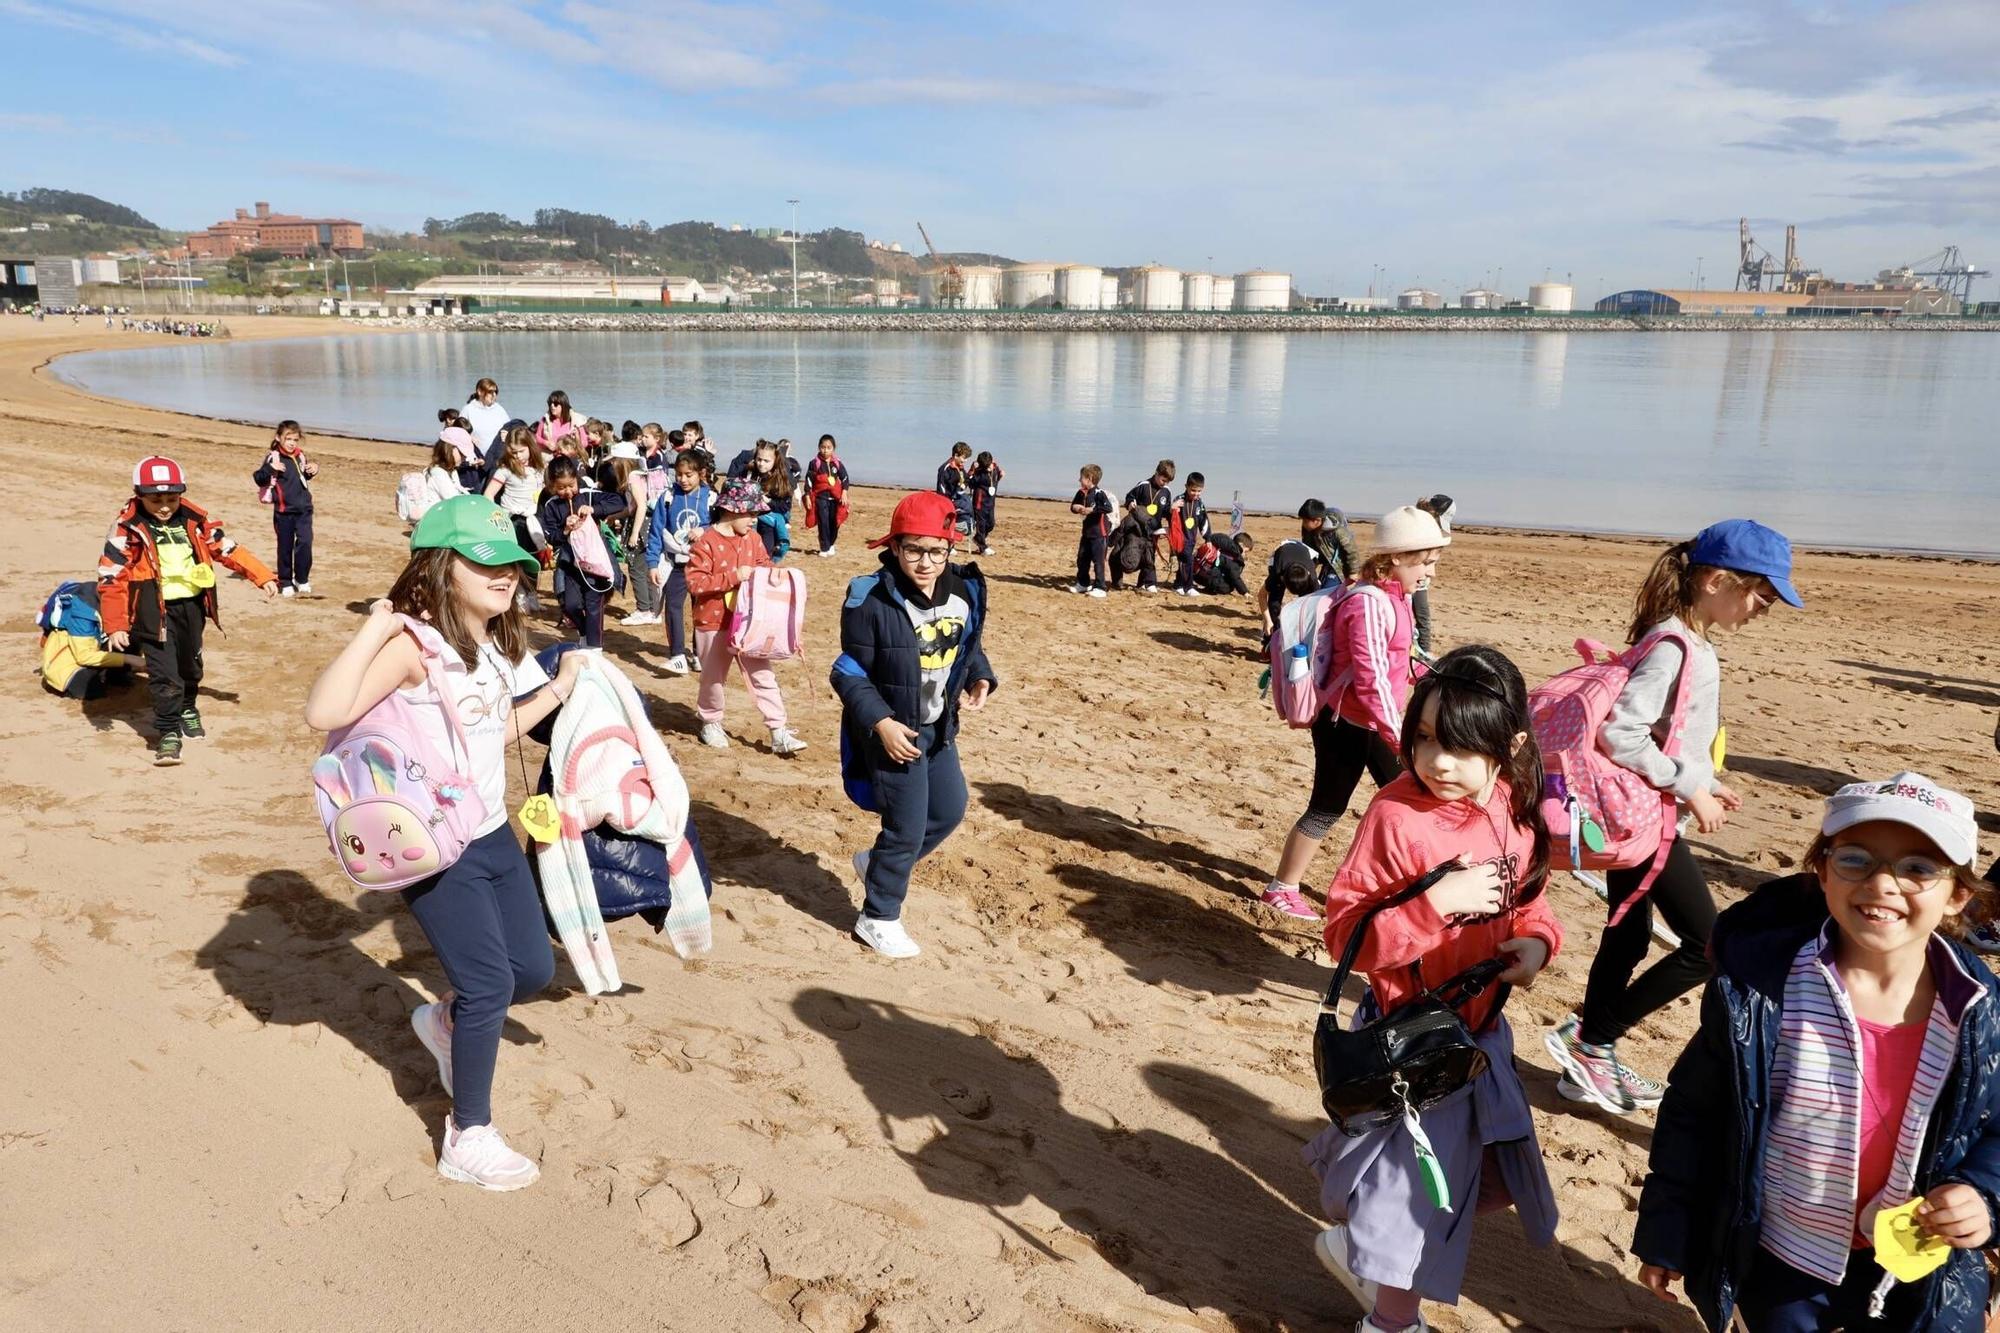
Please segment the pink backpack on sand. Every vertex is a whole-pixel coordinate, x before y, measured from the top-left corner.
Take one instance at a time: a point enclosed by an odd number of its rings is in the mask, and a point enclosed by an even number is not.
[[[412,704],[394,689],[352,724],[331,734],[312,771],[317,806],[338,864],[354,885],[369,890],[400,890],[453,865],[488,815],[470,770],[470,748],[445,682],[445,654],[451,651],[433,627],[402,616],[403,628],[417,640],[429,685],[444,705],[441,709],[461,756],[437,753],[424,736]]]
[[[1541,752],[1545,775],[1541,806],[1550,834],[1550,865],[1563,871],[1623,869],[1651,863],[1645,881],[1610,916],[1614,923],[1649,890],[1663,867],[1678,827],[1674,794],[1656,789],[1638,774],[1617,764],[1600,747],[1601,730],[1634,669],[1661,641],[1674,641],[1687,655],[1690,646],[1682,633],[1662,630],[1617,654],[1594,640],[1578,639],[1574,646],[1584,661],[1529,692],[1530,726]],[[1668,738],[1662,752],[1673,758],[1679,751],[1686,709],[1686,671],[1674,689]]]
[[[756,571],[736,588],[729,625],[729,645],[735,653],[777,661],[796,657],[802,649],[807,586],[802,570],[773,567]]]

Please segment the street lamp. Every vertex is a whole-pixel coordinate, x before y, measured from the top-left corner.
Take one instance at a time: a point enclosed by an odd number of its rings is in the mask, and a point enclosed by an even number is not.
[[[793,225],[790,238],[792,255],[792,307],[797,310],[799,304],[798,281],[798,266],[797,247],[799,242],[798,225],[798,199],[794,198],[787,201],[793,208]]]

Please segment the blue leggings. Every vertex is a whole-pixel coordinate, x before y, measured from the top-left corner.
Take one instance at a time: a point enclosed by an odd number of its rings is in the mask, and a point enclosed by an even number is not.
[[[501,1032],[508,1008],[542,991],[553,978],[554,959],[539,897],[525,855],[507,824],[470,842],[459,859],[440,874],[402,891],[405,899],[436,954],[455,995],[452,1008],[453,1121],[462,1130],[491,1122],[490,1096]]]
[[[942,843],[961,823],[969,796],[955,746],[936,746],[944,723],[920,727],[914,743],[922,753],[908,764],[894,764],[882,758],[873,775],[873,786],[883,825],[870,853],[865,889],[864,916],[882,920],[898,920],[915,864]],[[880,742],[871,734],[865,743],[879,747]]]

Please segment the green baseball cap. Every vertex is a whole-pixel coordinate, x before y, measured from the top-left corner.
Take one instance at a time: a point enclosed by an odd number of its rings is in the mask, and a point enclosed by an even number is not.
[[[436,502],[425,510],[410,539],[411,550],[447,548],[474,562],[490,566],[517,564],[531,575],[540,570],[540,562],[516,541],[510,516],[484,495],[459,495]]]

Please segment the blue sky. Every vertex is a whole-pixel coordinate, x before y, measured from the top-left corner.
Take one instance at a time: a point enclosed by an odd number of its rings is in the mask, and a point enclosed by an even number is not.
[[[1062,261],[1291,270],[1304,291],[1358,293],[1371,283],[1459,288],[1573,275],[1583,297],[1623,286],[1689,284],[1699,259],[1709,285],[1729,285],[1739,214],[1774,251],[1795,221],[1807,261],[1852,279],[1957,243],[1975,260],[2000,261],[2000,7],[1991,0],[1515,4],[1061,3],[607,0],[522,5],[472,0],[182,0],[0,1],[12,59],[0,97],[0,188],[72,187],[130,205],[167,226],[198,227],[262,198],[285,210],[415,228],[425,216],[558,205],[630,219],[782,225],[796,195],[804,228],[838,224],[914,247],[920,218],[944,247]]]

